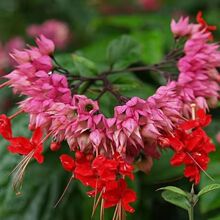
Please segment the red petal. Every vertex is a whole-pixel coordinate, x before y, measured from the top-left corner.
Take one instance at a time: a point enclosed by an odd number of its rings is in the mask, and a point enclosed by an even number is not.
[[[180,152],[173,155],[175,156],[172,157],[170,162],[172,166],[177,166],[181,165],[184,161],[185,157],[186,159],[186,154],[184,152]]]
[[[29,153],[33,150],[33,147],[29,140],[30,139],[28,139],[24,137],[15,137],[17,138],[12,138],[8,141],[10,141],[10,146],[8,148],[9,151],[13,153],[18,153],[23,155],[27,155]]]
[[[12,132],[10,119],[4,114],[0,115],[0,133],[4,138],[8,140],[8,139],[12,138]]]
[[[193,165],[191,166],[187,166],[184,171],[184,175],[189,178],[190,178],[190,181],[194,181],[196,185],[197,184],[198,184],[200,180],[200,171],[198,167]]]
[[[206,127],[209,123],[210,125],[211,120],[211,116],[210,115],[206,115],[204,111],[204,110],[201,109],[197,111],[197,115],[199,118],[200,125],[203,127]]]
[[[171,137],[169,138],[170,144],[175,151],[179,151],[183,149],[184,145],[178,138],[174,137]]]
[[[185,122],[179,126],[182,130],[186,131],[196,127],[200,125],[199,124],[196,120],[190,120]]]
[[[62,154],[59,158],[60,158],[61,163],[63,167],[66,171],[71,171],[69,172],[73,171],[74,167],[75,169],[75,160],[74,162],[73,158],[66,154]]]
[[[43,134],[42,130],[39,126],[34,132],[32,138],[31,137],[31,141],[34,145],[38,145],[41,141]]]
[[[44,162],[44,156],[40,154],[35,154],[34,157],[37,161],[39,164],[40,164]]]

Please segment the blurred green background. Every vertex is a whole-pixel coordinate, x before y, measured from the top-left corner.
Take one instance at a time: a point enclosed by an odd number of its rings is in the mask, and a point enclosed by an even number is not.
[[[129,35],[140,44],[141,52],[141,62],[136,65],[150,64],[159,62],[172,46],[173,40],[169,25],[172,17],[177,18],[181,15],[190,15],[193,21],[199,9],[204,12],[204,16],[209,23],[217,26],[219,30],[214,33],[217,42],[220,38],[220,0],[187,0],[183,1],[165,0],[88,0],[0,0],[0,67],[2,75],[10,71],[11,66],[5,64],[1,66],[1,60],[8,41],[17,36],[32,45],[33,39],[27,35],[26,28],[33,24],[41,24],[49,19],[56,19],[64,22],[69,26],[71,38],[66,47],[57,50],[56,55],[62,64],[71,68],[70,53],[76,52],[98,63],[101,69],[105,64],[105,59],[106,48],[110,41],[125,34]],[[72,183],[66,195],[57,208],[53,207],[66,185],[70,176],[62,169],[58,157],[64,152],[68,152],[68,147],[64,145],[61,151],[52,154],[46,146],[45,155],[46,159],[44,164],[40,165],[33,161],[29,166],[26,172],[21,196],[16,196],[12,188],[12,178],[9,174],[21,157],[9,154],[6,149],[7,143],[0,139],[0,220],[7,220],[85,220],[90,219],[93,200],[87,197],[85,188],[76,181]],[[163,201],[159,192],[154,191],[162,186],[171,185],[180,186],[185,190],[190,191],[190,184],[182,176],[183,168],[174,169],[168,164],[172,153],[168,151],[162,153],[161,159],[155,162],[151,172],[148,176],[142,173],[136,173],[136,179],[132,185],[137,193],[138,199],[134,205],[136,212],[132,215],[128,215],[126,219],[175,220],[187,219],[187,213],[180,209]],[[163,81],[152,73],[146,72],[136,75],[132,74],[128,75],[128,79],[118,84],[123,93],[129,96],[136,95],[145,98],[153,94],[156,89]],[[196,207],[196,220],[220,220],[220,190],[203,198]],[[216,141],[216,135],[220,128],[220,108],[211,111],[213,118],[212,124],[207,130],[217,147],[217,152],[213,154],[208,172],[216,181],[220,181],[220,154],[219,145]],[[22,98],[12,96],[10,89],[1,89],[0,95],[1,105],[0,104],[1,113],[5,112],[9,115],[16,110],[15,104]],[[21,115],[13,120],[13,129],[17,135],[29,136],[28,128],[28,116]],[[111,116],[115,102],[108,97],[103,97],[103,112]],[[203,176],[200,187],[209,184],[210,180]],[[105,219],[111,219],[113,210],[107,210]],[[99,219],[98,214],[92,219]]]

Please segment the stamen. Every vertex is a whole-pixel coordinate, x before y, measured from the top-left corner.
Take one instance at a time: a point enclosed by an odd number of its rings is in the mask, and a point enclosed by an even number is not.
[[[0,85],[0,89],[4,88],[5,87],[10,85],[10,81],[7,81],[1,84]]]
[[[55,209],[62,200],[68,189],[70,185],[70,184],[74,178],[74,173],[70,178],[62,194],[54,206]]]
[[[94,209],[92,213],[92,217],[93,217],[95,212],[102,197],[103,191],[101,191],[101,192],[94,207]]]
[[[104,220],[104,200],[103,198],[101,202],[100,215],[100,220]]]
[[[187,154],[196,164],[202,171],[203,173],[204,171],[204,173],[208,178],[214,182],[216,181],[202,168],[197,161],[193,158],[191,154],[187,152]]]
[[[95,206],[97,198],[97,190],[98,180],[96,180],[95,194],[93,205],[92,214],[91,216],[92,218],[95,212]]]
[[[122,205],[120,200],[119,205],[119,213],[118,211],[119,215],[119,220],[122,220]]]
[[[17,116],[18,115],[24,112],[25,111],[21,109],[21,110],[18,111],[9,117],[10,121],[11,120]]]
[[[196,105],[197,104],[193,103],[189,106],[191,106],[192,114],[192,120],[195,120],[196,118]]]
[[[16,170],[20,167],[21,164],[22,166],[22,162],[23,163],[27,160],[29,156],[32,152],[32,151],[22,159],[10,173],[9,175],[10,175]]]
[[[15,167],[11,173],[15,171],[16,170],[17,170],[15,176],[14,175],[13,186],[14,190],[19,196],[20,192],[20,191],[22,187],[22,182],[24,177],[24,173],[26,169],[27,166],[32,158],[32,155],[33,157],[35,151],[34,150],[32,151],[22,159],[20,163]]]
[[[117,205],[114,212],[113,219],[111,220],[117,220],[117,216],[119,204],[117,204]]]
[[[52,133],[52,132],[53,131],[49,132],[31,152],[24,157],[12,171],[9,175],[16,171],[16,173],[14,177],[13,186],[14,190],[18,196],[20,193],[21,195],[20,191],[26,168],[27,167],[35,152],[38,146],[45,142]]]

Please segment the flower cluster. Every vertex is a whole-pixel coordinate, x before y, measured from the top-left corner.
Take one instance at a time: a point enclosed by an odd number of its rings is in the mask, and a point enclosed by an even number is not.
[[[67,171],[72,172],[74,178],[80,180],[83,185],[93,188],[93,190],[88,192],[89,196],[97,197],[97,194],[100,194],[104,202],[103,208],[107,208],[120,205],[121,205],[125,211],[130,212],[134,212],[134,210],[129,203],[136,201],[136,194],[130,189],[127,186],[125,179],[126,176],[133,180],[133,166],[125,162],[118,153],[115,153],[111,159],[107,158],[102,155],[95,157],[91,154],[85,154],[79,151],[75,151],[75,160],[68,155],[64,154],[60,156],[60,158],[63,168]]]
[[[6,116],[7,115],[2,114],[1,116],[0,114],[0,133],[4,139],[6,139],[10,144],[8,147],[8,151],[22,155],[26,155],[26,156],[31,154],[31,157],[35,158],[39,163],[43,163],[44,158],[42,154],[43,149],[43,145],[42,138],[43,134],[41,129],[40,127],[36,129],[33,133],[33,137],[29,139],[21,136],[18,137],[14,137],[11,126],[11,118]]]
[[[190,24],[188,18],[181,18],[178,22],[172,21],[171,28],[177,41],[181,37],[187,39],[182,50],[174,52],[183,53],[176,64],[180,74],[176,80],[171,80],[165,85],[158,88],[154,95],[145,99],[132,97],[120,106],[116,106],[114,110],[114,116],[110,118],[105,117],[101,112],[98,101],[94,101],[84,95],[72,94],[68,83],[70,78],[57,72],[57,63],[54,57],[55,46],[53,42],[42,35],[36,41],[37,46],[22,50],[15,50],[12,56],[17,64],[14,70],[4,77],[9,80],[2,84],[0,88],[9,85],[15,93],[28,97],[20,103],[21,111],[29,114],[30,118],[29,129],[34,131],[33,137],[29,139],[22,137],[13,137],[10,120],[14,117],[7,118],[4,114],[0,116],[0,134],[10,142],[9,151],[27,156],[24,160],[24,170],[28,162],[33,156],[39,163],[43,162],[42,145],[45,139],[52,136],[53,140],[50,147],[52,151],[59,150],[63,141],[67,141],[70,151],[75,151],[75,159],[66,154],[60,157],[64,169],[72,173],[74,177],[93,189],[88,195],[101,198],[103,202],[103,207],[109,207],[116,206],[116,211],[120,207],[129,212],[135,211],[129,204],[136,200],[136,195],[126,184],[125,177],[133,178],[133,168],[131,164],[141,157],[146,164],[140,163],[143,169],[148,171],[152,165],[152,159],[161,157],[160,151],[165,146],[171,147],[175,153],[171,161],[172,165],[177,166],[185,163],[185,176],[198,185],[201,171],[205,172],[209,161],[209,153],[215,149],[209,138],[202,128],[210,123],[210,117],[205,114],[205,110],[215,105],[219,97],[220,86],[219,88],[220,77],[217,70],[220,65],[220,57],[219,46],[210,42],[212,35],[210,31],[216,29],[207,24],[199,13],[197,17],[198,24]],[[191,120],[191,106],[192,102],[197,108],[197,118]],[[98,75],[98,81],[104,75]],[[46,137],[41,141],[44,132]]]
[[[197,111],[197,118],[193,120],[189,120],[181,124],[176,128],[174,132],[167,137],[168,141],[175,153],[171,160],[171,165],[176,166],[180,165],[185,164],[184,175],[189,178],[190,181],[194,181],[197,185],[200,181],[200,173],[206,171],[209,160],[209,153],[215,150],[215,146],[202,128],[208,125],[211,121],[210,115],[206,115],[204,111],[201,109]]]

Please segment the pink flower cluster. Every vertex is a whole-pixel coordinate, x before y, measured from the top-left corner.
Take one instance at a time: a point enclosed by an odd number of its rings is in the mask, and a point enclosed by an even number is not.
[[[176,23],[172,21],[171,26],[175,36],[188,36],[184,49],[185,55],[178,61],[178,68],[180,73],[177,81],[171,81],[165,86],[161,86],[154,95],[145,100],[135,97],[132,98],[122,106],[115,107],[113,118],[107,118],[101,113],[97,102],[90,99],[82,95],[74,95],[72,98],[68,86],[66,77],[52,72],[53,69],[52,60],[50,56],[54,51],[54,45],[52,41],[42,36],[36,41],[38,47],[32,47],[23,51],[17,51],[12,55],[18,64],[17,68],[6,76],[15,91],[29,97],[20,104],[22,109],[30,114],[30,127],[33,129],[40,127],[44,128],[54,136],[59,143],[66,139],[72,151],[79,147],[81,151],[111,156],[116,151],[129,161],[133,161],[140,153],[156,158],[160,155],[157,147],[158,143],[158,138],[165,133],[171,132],[175,126],[183,120],[181,116],[187,116],[190,111],[190,103],[196,103],[199,108],[207,108],[209,103],[206,101],[216,101],[218,97],[219,87],[219,76],[216,68],[220,65],[220,55],[217,45],[208,42],[210,34],[206,30],[202,29],[200,24],[188,24],[188,18],[182,18]]]
[[[214,26],[208,26],[200,16],[197,20],[201,23],[197,24],[188,24],[188,18],[181,18],[177,23],[173,20],[171,23],[171,28],[175,36],[182,37],[188,35],[188,39],[185,44],[184,49],[185,56],[179,60],[178,64],[178,68],[180,72],[177,83],[181,88],[180,95],[185,103],[190,103],[195,102],[201,108],[208,108],[207,101],[208,101],[210,105],[216,105],[219,95],[220,88],[219,85],[220,80],[220,76],[217,69],[220,65],[220,58],[219,45],[209,42],[211,34],[208,30]]]
[[[40,127],[53,136],[58,144],[66,139],[71,150],[79,149],[84,152],[89,152],[97,155],[102,154],[111,157],[116,151],[125,159],[131,162],[142,153],[147,157],[159,158],[160,154],[158,148],[158,143],[162,135],[172,132],[175,127],[184,120],[183,117],[189,117],[191,103],[195,103],[200,108],[206,109],[211,104],[216,103],[219,96],[219,75],[217,69],[220,64],[220,55],[217,44],[210,43],[210,33],[207,29],[207,25],[203,27],[201,24],[189,24],[188,18],[181,18],[178,22],[172,21],[171,27],[175,37],[188,37],[184,47],[184,56],[178,61],[178,68],[180,72],[177,81],[171,81],[166,85],[159,88],[154,95],[145,100],[137,97],[133,97],[124,105],[115,107],[114,112],[114,117],[108,119],[102,114],[97,101],[92,100],[83,95],[74,95],[72,96],[65,76],[53,72],[53,64],[51,56],[54,51],[54,42],[41,35],[36,41],[38,47],[31,47],[22,51],[15,51],[13,57],[18,64],[15,70],[6,76],[10,85],[18,93],[29,97],[19,105],[23,110],[30,114],[30,128],[33,129]]]
[[[22,109],[30,114],[30,128],[39,127],[47,127],[50,123],[50,119],[47,115],[47,111],[52,104],[57,101],[65,103],[69,102],[71,96],[70,91],[68,88],[66,77],[59,74],[53,73],[52,75],[53,67],[52,59],[50,56],[54,51],[55,47],[52,41],[46,38],[42,34],[36,41],[38,47],[31,47],[23,51],[15,50],[12,56],[18,64],[12,72],[5,76],[9,81],[8,82],[13,88],[14,92],[24,95],[28,96],[27,100],[22,101],[20,105]]]
[[[129,212],[135,211],[129,204],[136,200],[136,194],[126,186],[125,176],[133,177],[133,167],[131,163],[141,155],[141,161],[137,160],[137,165],[147,173],[152,165],[152,158],[160,158],[160,147],[169,147],[175,151],[175,155],[171,161],[172,165],[186,164],[185,176],[197,184],[200,179],[200,171],[206,169],[209,160],[208,153],[214,150],[214,146],[206,134],[200,127],[207,125],[210,119],[204,111],[218,102],[220,89],[219,85],[220,77],[217,69],[220,65],[220,54],[218,45],[210,42],[212,35],[210,31],[215,29],[214,25],[210,26],[205,22],[200,13],[197,17],[199,24],[190,24],[188,18],[180,18],[179,22],[171,21],[171,28],[176,39],[183,37],[186,39],[183,50],[184,55],[178,60],[177,67],[180,73],[177,80],[170,81],[164,86],[159,87],[155,94],[145,100],[134,96],[124,104],[114,108],[114,114],[113,118],[107,118],[102,114],[98,102],[90,99],[84,95],[72,94],[66,76],[55,72],[55,66],[53,54],[55,49],[54,42],[42,35],[36,39],[37,46],[21,50],[15,50],[12,56],[17,64],[15,70],[4,77],[9,80],[2,84],[0,88],[8,85],[12,87],[14,92],[27,97],[20,105],[21,110],[30,115],[30,129],[34,131],[33,137],[29,139],[22,137],[12,137],[12,133],[10,120],[16,116],[19,112],[8,118],[3,114],[0,119],[0,134],[10,142],[9,151],[25,155],[23,162],[19,163],[24,169],[18,168],[18,173],[24,170],[33,156],[39,163],[43,162],[43,143],[48,137],[52,137],[51,150],[59,150],[62,141],[67,141],[70,151],[75,151],[75,159],[63,154],[60,159],[65,170],[69,171],[84,184],[93,188],[92,195],[100,194],[104,203],[104,208],[116,206],[116,212],[120,207]],[[197,113],[198,118],[196,120],[196,108],[200,109]],[[48,133],[43,140],[43,133]],[[23,177],[23,172],[18,175]],[[101,184],[99,188],[97,183]]]

